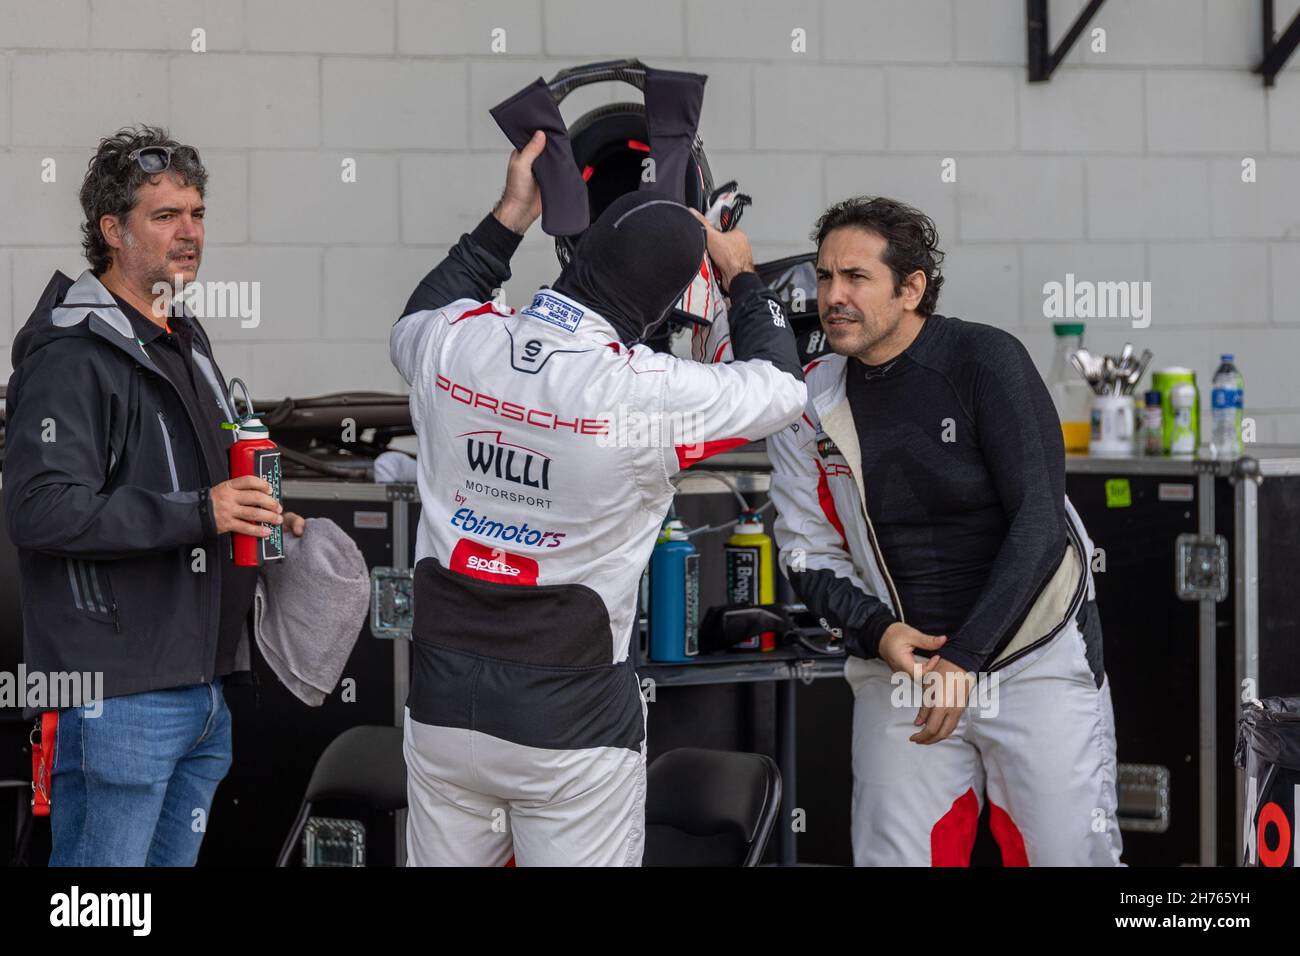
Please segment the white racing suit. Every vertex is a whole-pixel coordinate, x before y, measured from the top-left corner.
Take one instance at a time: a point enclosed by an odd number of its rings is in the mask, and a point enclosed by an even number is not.
[[[781,309],[751,272],[732,282],[734,364],[704,365],[620,343],[610,323],[579,302],[545,288],[519,313],[482,300],[509,276],[508,261],[518,240],[489,216],[426,278],[391,333],[391,358],[411,388],[411,415],[419,439],[418,484],[422,508],[417,537],[411,684],[404,727],[409,774],[408,854],[411,865],[503,865],[513,856],[519,865],[640,865],[644,840],[645,705],[628,656],[640,578],[674,494],[672,477],[697,460],[782,429],[799,416],[807,398],[792,336]]]
[[[1034,598],[1022,622],[981,670],[978,686],[952,735],[935,744],[911,743],[918,706],[910,678],[895,682],[888,666],[877,657],[849,656],[844,673],[854,692],[852,834],[856,865],[968,865],[981,810],[987,798],[992,832],[1001,849],[1004,865],[1117,865],[1121,849],[1116,814],[1116,766],[1109,686],[1100,665],[1100,627],[1090,566],[1092,544],[1076,512],[1066,500],[1068,541],[1062,561]],[[830,354],[805,367],[810,402],[802,420],[767,440],[773,471],[771,494],[779,514],[774,527],[783,569],[801,583],[800,596],[830,629],[843,626],[857,594],[872,595],[905,621],[866,510],[858,435],[845,390],[846,357]]]

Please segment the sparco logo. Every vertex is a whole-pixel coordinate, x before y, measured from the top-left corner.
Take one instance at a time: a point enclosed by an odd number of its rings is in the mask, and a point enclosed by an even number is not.
[[[517,586],[536,586],[540,569],[538,561],[525,555],[512,553],[495,546],[490,547],[462,538],[456,544],[452,552],[449,566],[452,570],[484,581]]]
[[[494,475],[498,478],[528,487],[549,490],[549,470],[551,458],[537,451],[502,440],[501,431],[475,431],[456,436],[465,438],[467,459],[470,468],[485,475]]]
[[[470,556],[466,563],[469,568],[496,574],[503,574],[517,577],[522,571],[499,559],[487,559],[476,556]]]

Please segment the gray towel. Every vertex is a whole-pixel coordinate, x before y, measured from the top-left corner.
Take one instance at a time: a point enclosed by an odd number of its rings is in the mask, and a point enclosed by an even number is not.
[[[337,684],[368,612],[370,591],[369,574],[364,558],[352,539],[332,520],[320,518],[308,518],[301,539],[285,530],[285,557],[260,568],[254,598],[254,630],[259,649],[281,682],[306,704],[319,707]]]

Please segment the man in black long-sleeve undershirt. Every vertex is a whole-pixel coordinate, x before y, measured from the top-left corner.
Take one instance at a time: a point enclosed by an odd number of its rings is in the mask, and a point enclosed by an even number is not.
[[[945,661],[975,672],[991,659],[1060,561],[1066,543],[1063,441],[1052,402],[1024,347],[1012,335],[992,327],[934,314],[922,320],[914,339],[900,354],[880,365],[853,359],[846,374],[846,391],[858,434],[867,510],[909,624],[924,633],[949,637],[939,654]]]
[[[830,349],[849,356],[845,387],[858,435],[867,511],[908,623],[902,623],[878,601],[868,617],[868,644],[897,671],[911,671],[911,654],[938,652],[926,666],[927,672],[958,675],[979,670],[996,652],[1060,561],[1065,542],[1063,441],[1051,400],[1023,345],[999,329],[930,313],[938,292],[924,269],[912,271],[898,284],[886,261],[894,253],[880,234],[850,227],[830,230],[821,242],[817,267],[819,304]],[[921,711],[917,741],[927,743],[950,735],[962,711],[954,704]]]
[[[818,304],[831,355],[805,368],[811,403],[804,422],[768,440],[781,562],[796,592],[828,627],[841,633],[850,656],[844,672],[855,694],[853,737],[853,850],[858,865],[967,865],[982,805],[1007,865],[1114,865],[1119,859],[1112,710],[1100,652],[1100,625],[1092,592],[1086,532],[1066,502],[1063,439],[1050,396],[1024,348],[1013,336],[997,328],[939,315],[934,311],[942,281],[934,224],[920,212],[893,200],[858,198],[834,205],[816,224]],[[996,698],[968,711],[973,674],[994,671]],[[905,674],[926,684],[920,704],[908,700]]]

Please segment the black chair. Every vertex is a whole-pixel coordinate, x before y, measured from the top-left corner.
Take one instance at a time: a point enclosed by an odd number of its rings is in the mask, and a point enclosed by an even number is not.
[[[393,726],[357,726],[344,731],[329,744],[316,763],[296,819],[278,857],[277,867],[288,866],[306,827],[314,802],[325,800],[346,800],[358,802],[379,811],[392,812],[407,808],[406,766],[403,752],[401,728]]]
[[[782,788],[780,772],[775,762],[765,755],[682,747],[663,754],[649,766],[647,776],[646,845],[643,863],[647,866],[757,866],[764,853],[778,815]]]

